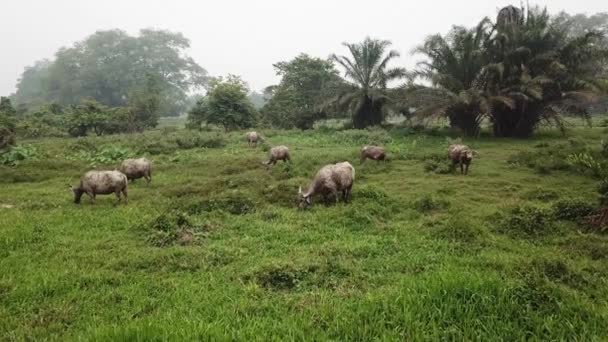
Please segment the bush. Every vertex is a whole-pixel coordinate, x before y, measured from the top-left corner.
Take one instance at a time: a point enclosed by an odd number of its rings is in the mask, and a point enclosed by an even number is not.
[[[433,154],[428,156],[424,159],[424,163],[423,165],[425,172],[428,172],[436,174],[447,174],[452,173],[454,169],[452,164],[446,157],[445,155],[441,154]]]
[[[101,165],[107,165],[116,164],[130,157],[133,154],[127,149],[112,145],[97,149],[94,145],[90,146],[91,142],[83,139],[78,142],[71,145],[68,148],[77,152],[75,154],[67,159],[80,159],[88,162],[90,166],[95,167]]]
[[[575,221],[582,218],[586,217],[592,213],[595,209],[593,205],[585,201],[578,199],[569,199],[565,200],[562,200],[555,203],[552,208],[554,217],[559,220]]]
[[[37,150],[34,146],[30,145],[19,145],[11,147],[7,152],[0,154],[0,164],[11,166],[16,166],[20,163],[27,160],[36,160],[39,154]]]
[[[500,220],[498,224],[497,230],[502,233],[515,236],[533,237],[537,237],[545,235],[554,229],[554,225],[552,219],[552,214],[549,210],[532,206],[517,206],[504,215]]]
[[[594,178],[600,178],[608,176],[607,168],[605,164],[601,161],[591,155],[587,153],[576,153],[568,156],[568,163],[574,167],[582,172],[587,172],[591,174]]]

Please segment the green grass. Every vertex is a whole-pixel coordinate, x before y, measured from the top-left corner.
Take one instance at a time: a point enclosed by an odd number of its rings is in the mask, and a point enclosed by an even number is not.
[[[445,153],[449,138],[440,135],[406,134],[406,130],[334,131],[326,128],[315,132],[263,131],[269,143],[290,146],[294,164],[279,164],[268,172],[261,163],[267,156],[261,149],[248,149],[242,133],[195,133],[167,128],[141,135],[29,141],[40,155],[15,167],[0,167],[0,338],[4,340],[537,340],[608,340],[608,238],[552,214],[557,202],[584,199],[594,204],[598,180],[566,168],[544,174],[535,169],[507,162],[520,152],[535,152],[567,140],[553,131],[543,131],[535,140],[484,139],[464,141],[480,152],[468,175],[426,173],[424,161]],[[114,206],[114,196],[100,196],[94,206],[85,198],[80,206],[73,204],[67,183],[75,184],[82,173],[92,166],[90,155],[114,146],[129,155],[145,155],[156,164],[151,185],[139,180],[129,187],[130,204]],[[321,165],[349,159],[358,171],[351,204],[327,206],[317,201],[309,211],[294,209],[298,187],[306,185]],[[392,156],[391,163],[358,162],[359,146],[373,143],[386,145]],[[575,128],[568,136],[598,149],[605,130]],[[113,168],[118,162],[96,167]]]

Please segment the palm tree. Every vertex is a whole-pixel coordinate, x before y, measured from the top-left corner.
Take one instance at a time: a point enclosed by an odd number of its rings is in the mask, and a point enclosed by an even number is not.
[[[332,55],[331,59],[343,67],[345,72],[344,84],[336,90],[335,95],[329,100],[328,104],[342,110],[346,110],[351,114],[354,127],[358,129],[381,124],[393,100],[387,88],[389,82],[405,77],[406,72],[404,68],[390,68],[388,65],[390,61],[399,56],[398,52],[394,50],[386,51],[391,45],[390,41],[367,38],[362,42],[354,44],[346,43],[342,44],[349,49],[351,57]]]
[[[597,33],[591,32],[583,36],[572,38],[552,24],[551,19],[546,10],[528,9],[527,14],[522,20],[508,27],[499,25],[488,49],[492,62],[487,65],[478,77],[476,87],[490,95],[507,97],[513,102],[509,105],[495,105],[489,113],[495,136],[508,136],[529,137],[541,123],[546,122],[564,128],[563,114],[572,113],[586,116],[585,107],[594,94],[600,91],[598,79],[589,66],[594,64],[598,59],[605,58],[606,51],[599,50],[597,42],[600,37]]]
[[[492,103],[497,102],[509,103],[504,97],[490,96],[474,86],[479,74],[488,62],[486,47],[490,40],[491,32],[491,23],[486,17],[473,29],[467,29],[463,27],[454,27],[447,36],[433,35],[427,38],[423,45],[416,48],[413,52],[426,56],[427,60],[417,64],[419,68],[413,75],[419,77],[431,82],[432,87],[420,86],[410,92],[410,102],[418,107],[417,115],[424,119],[443,117],[448,118],[451,126],[459,129],[466,135],[478,135],[480,128],[480,124]]]

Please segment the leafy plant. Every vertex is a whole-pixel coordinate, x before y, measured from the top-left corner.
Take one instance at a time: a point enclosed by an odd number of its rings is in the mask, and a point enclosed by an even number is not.
[[[22,162],[28,160],[33,160],[37,159],[39,155],[38,150],[34,146],[30,145],[19,145],[11,147],[7,152],[0,154],[0,164],[11,166],[16,166]]]

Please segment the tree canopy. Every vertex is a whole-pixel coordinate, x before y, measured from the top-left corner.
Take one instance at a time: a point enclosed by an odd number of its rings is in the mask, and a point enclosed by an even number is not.
[[[316,120],[327,117],[327,111],[322,109],[322,105],[329,88],[340,82],[337,71],[334,67],[332,62],[318,58],[312,57],[306,54],[302,54],[289,61],[273,64],[277,74],[282,77],[279,85],[268,87],[266,93],[270,98],[262,110],[263,119],[268,125],[283,128],[291,128],[310,129]]]
[[[473,31],[456,27],[446,36],[437,35],[431,36],[415,51],[426,56],[428,60],[421,64],[417,74],[431,81],[432,87],[421,85],[414,87],[413,96],[418,102],[427,102],[419,107],[419,115],[426,117],[446,116],[453,126],[459,128],[466,134],[478,134],[481,120],[486,118],[491,122],[494,135],[529,137],[541,123],[546,122],[564,128],[563,114],[570,113],[586,115],[586,107],[595,94],[602,93],[606,88],[605,64],[607,55],[601,32],[591,31],[576,34],[577,30],[564,20],[553,18],[545,10],[537,8],[517,9],[511,6],[501,10],[494,25],[485,18]]]
[[[190,111],[188,117],[188,126],[191,128],[200,128],[201,124],[205,123],[222,126],[226,130],[231,130],[252,127],[256,122],[256,111],[248,96],[249,90],[247,85],[239,76],[229,75],[226,79],[220,78],[214,80],[210,82],[210,90],[206,96],[198,100],[196,104]]]
[[[344,85],[329,103],[339,110],[344,110],[352,115],[353,127],[358,128],[364,128],[368,126],[378,125],[382,123],[393,100],[388,89],[388,84],[392,81],[402,79],[407,75],[404,68],[389,66],[390,62],[400,54],[395,50],[388,50],[392,42],[385,40],[373,39],[368,37],[363,42],[342,44],[349,49],[350,56],[342,56],[332,55],[332,60],[339,64],[344,70]]]
[[[208,80],[207,72],[191,58],[184,54],[190,42],[182,34],[166,31],[143,29],[138,36],[131,36],[122,30],[99,31],[82,41],[77,42],[71,47],[59,49],[53,61],[43,60],[26,69],[18,83],[15,98],[16,102],[35,105],[52,102],[64,105],[79,104],[83,99],[90,98],[110,107],[126,106],[130,101],[130,97],[147,84],[151,75],[157,80],[159,112],[166,115],[177,115],[186,109],[188,92],[199,87],[205,86]]]

